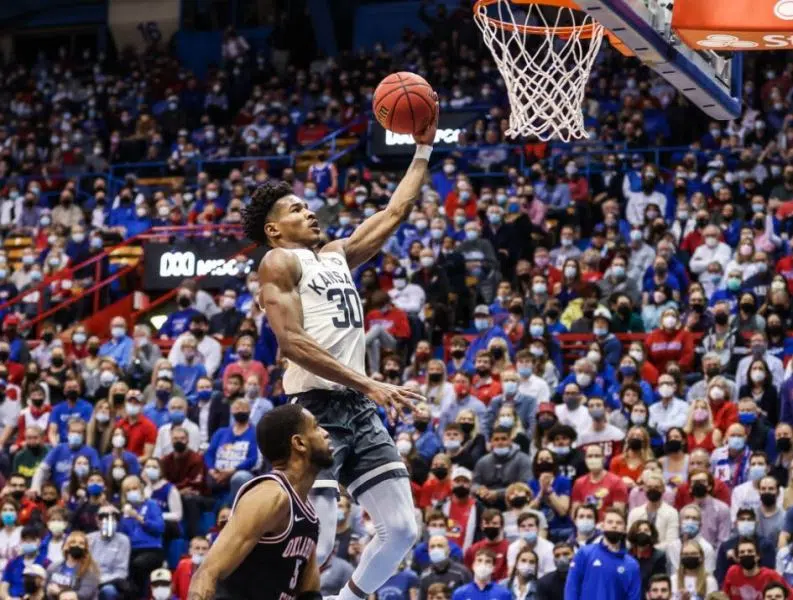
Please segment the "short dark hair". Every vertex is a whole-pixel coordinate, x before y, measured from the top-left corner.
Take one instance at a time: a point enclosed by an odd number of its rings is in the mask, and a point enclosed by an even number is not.
[[[502,526],[504,523],[504,519],[502,513],[497,509],[489,508],[484,510],[481,517],[481,521],[486,523],[491,521],[496,518],[499,518]]]
[[[244,232],[247,238],[262,245],[267,244],[268,239],[264,231],[264,227],[271,211],[277,201],[293,192],[291,185],[283,181],[277,182],[267,181],[256,188],[251,196],[251,200],[248,206],[244,208],[242,216]]]
[[[540,521],[539,517],[537,513],[529,512],[524,512],[519,515],[517,521],[518,526],[519,526],[528,520],[533,520],[536,526],[539,527],[540,525]]]
[[[662,573],[657,573],[652,575],[648,581],[647,589],[649,590],[653,583],[665,583],[671,587],[671,579],[668,574]]]
[[[39,528],[33,525],[27,525],[22,528],[20,535],[20,539],[29,539],[34,538],[41,539],[41,534]]]
[[[757,520],[757,516],[754,509],[746,507],[741,507],[743,508],[739,508],[736,514],[736,520],[743,516],[751,517],[751,520],[755,521]]]
[[[493,430],[491,434],[491,438],[497,434],[503,434],[508,436],[508,438],[511,434],[511,430],[508,428],[501,426],[496,426]]]
[[[765,586],[763,590],[763,596],[764,598],[766,593],[773,590],[778,589],[782,590],[783,598],[787,600],[790,596],[787,587],[781,583],[776,581],[772,581]]]
[[[297,404],[285,404],[265,413],[257,424],[256,433],[257,443],[262,454],[270,463],[287,461],[291,454],[291,438],[302,431],[304,424],[304,415],[302,407]]]

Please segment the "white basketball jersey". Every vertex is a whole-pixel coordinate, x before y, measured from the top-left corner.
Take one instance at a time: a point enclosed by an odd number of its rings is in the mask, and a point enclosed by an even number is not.
[[[307,334],[342,364],[365,375],[365,343],[363,307],[345,258],[341,254],[333,252],[316,253],[307,249],[289,249],[300,260],[302,271],[298,289],[302,305],[303,327]],[[290,361],[283,377],[283,385],[285,394],[293,394],[315,389],[338,389],[343,386],[315,375],[298,365]]]

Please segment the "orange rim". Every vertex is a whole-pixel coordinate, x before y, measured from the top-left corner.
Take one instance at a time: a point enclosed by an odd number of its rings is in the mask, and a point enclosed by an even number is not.
[[[506,22],[489,16],[484,16],[491,25],[509,31],[515,31],[531,35],[546,35],[550,29],[546,27],[521,25]],[[587,39],[592,37],[594,30],[594,24],[590,23],[582,26],[570,26],[558,27],[553,30],[555,35],[565,38],[577,33],[583,39]],[[554,6],[560,8],[566,8],[581,11],[580,7],[571,0],[511,0],[516,4],[532,4]],[[476,0],[475,4],[473,9],[476,15],[480,14],[480,9],[499,2],[499,0]]]
[[[547,35],[549,31],[548,27],[520,25],[506,22],[486,15],[484,17],[492,26],[509,31],[516,31],[530,35]],[[595,26],[593,22],[585,25],[557,27],[553,30],[553,34],[565,40],[576,33],[580,39],[591,39],[594,34]],[[583,12],[578,4],[572,0],[509,0],[515,4],[532,4],[571,9]],[[604,33],[613,47],[625,56],[633,56],[633,52],[612,32],[604,28]],[[480,19],[480,9],[495,4],[501,0],[476,0],[473,10],[476,17]]]

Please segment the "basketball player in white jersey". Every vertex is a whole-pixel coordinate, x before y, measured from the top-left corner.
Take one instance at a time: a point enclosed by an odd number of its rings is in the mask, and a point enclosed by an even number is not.
[[[365,598],[378,589],[393,573],[418,537],[408,473],[392,440],[377,414],[375,402],[392,414],[410,406],[421,397],[404,388],[379,382],[365,376],[364,313],[350,270],[375,256],[413,209],[425,177],[437,127],[437,106],[435,119],[424,132],[413,136],[417,146],[413,161],[384,209],[362,222],[349,238],[330,242],[320,248],[320,230],[317,219],[302,199],[294,195],[288,183],[266,183],[255,190],[243,216],[246,236],[271,248],[261,261],[259,300],[277,337],[282,355],[289,361],[282,384],[287,395],[315,415],[320,425],[330,434],[334,450],[334,466],[326,472],[320,472],[311,494],[320,522],[317,559],[321,565],[332,553],[336,528],[336,499],[340,482],[372,518],[377,533],[364,550],[353,576],[338,596],[342,600]]]

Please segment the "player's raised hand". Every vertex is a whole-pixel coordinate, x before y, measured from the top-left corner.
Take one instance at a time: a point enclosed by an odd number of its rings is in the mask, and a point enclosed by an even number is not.
[[[434,143],[439,119],[439,106],[437,93],[433,92],[435,103],[435,114],[433,119],[423,131],[414,134],[413,137],[416,144],[431,145]]]
[[[405,417],[405,411],[413,411],[415,402],[424,401],[425,399],[422,395],[407,388],[373,380],[371,380],[370,388],[366,391],[366,396],[373,400],[375,403],[385,408],[390,417],[394,412],[401,417]]]

